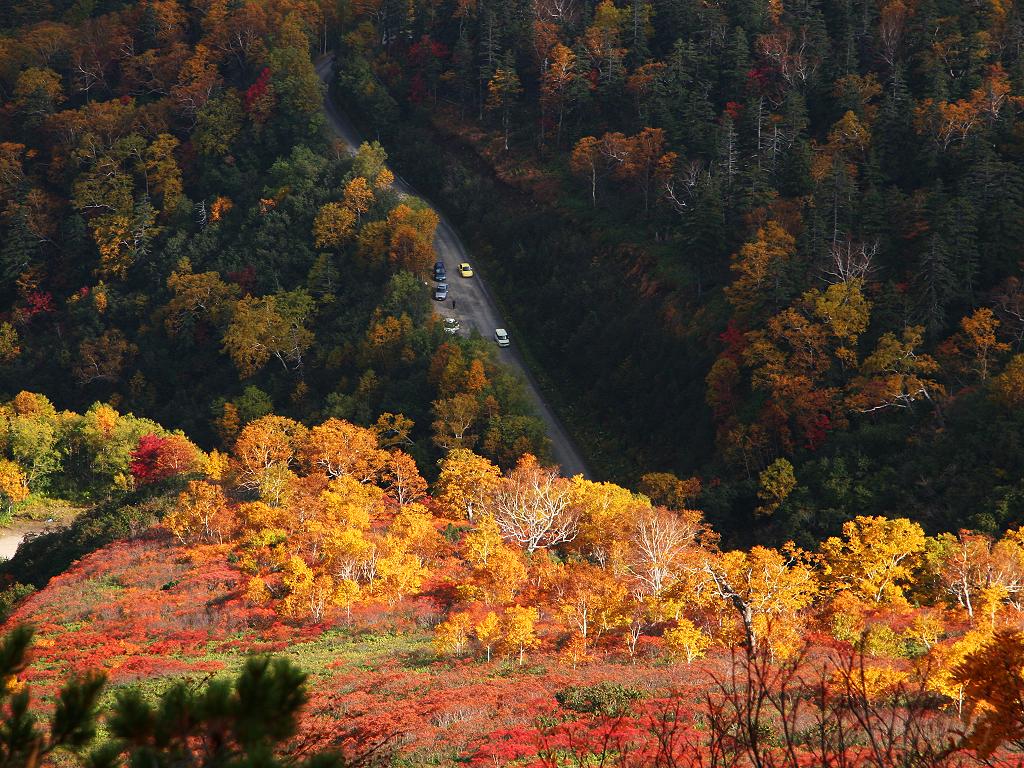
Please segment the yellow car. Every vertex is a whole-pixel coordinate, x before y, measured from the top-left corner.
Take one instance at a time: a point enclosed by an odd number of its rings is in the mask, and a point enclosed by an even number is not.
[[[464,262],[459,264],[458,270],[460,275],[465,278],[473,277],[473,269],[469,263]]]

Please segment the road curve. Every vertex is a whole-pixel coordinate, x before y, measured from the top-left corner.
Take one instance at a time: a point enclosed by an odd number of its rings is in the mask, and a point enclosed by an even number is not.
[[[434,239],[435,251],[447,267],[449,290],[448,301],[435,303],[435,311],[446,317],[457,316],[464,332],[468,333],[474,327],[485,339],[493,339],[494,330],[506,326],[479,270],[479,265],[472,260],[454,228],[439,209],[432,205],[440,220]],[[545,424],[552,447],[553,456],[565,476],[581,475],[589,479],[590,474],[583,458],[557,417],[542,396],[536,380],[517,351],[513,337],[511,347],[498,348],[498,357],[507,366],[519,372],[524,380],[526,392],[536,412]],[[352,123],[333,101],[328,87],[324,94],[324,110],[331,127],[353,155],[362,140]],[[333,54],[329,54],[317,61],[316,70],[322,81],[327,85],[333,69]],[[396,174],[395,189],[400,193],[420,197],[411,186]],[[459,278],[457,267],[460,262],[468,262],[474,266],[474,278]]]

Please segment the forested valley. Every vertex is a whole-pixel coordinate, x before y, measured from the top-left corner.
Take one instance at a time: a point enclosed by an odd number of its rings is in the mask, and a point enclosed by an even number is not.
[[[206,446],[230,446],[243,424],[273,411],[305,418],[336,416],[377,425],[395,441],[414,445],[417,458],[429,465],[453,439],[449,425],[470,416],[483,453],[508,465],[525,449],[544,455],[545,439],[513,379],[496,367],[487,345],[445,335],[422,283],[434,261],[432,239],[437,217],[417,200],[395,194],[381,147],[367,144],[353,157],[326,132],[313,49],[332,17],[316,3],[250,5],[229,11],[224,3],[192,7],[160,2],[46,10],[15,2],[6,13],[9,23],[25,23],[19,38],[4,38],[2,142],[3,268],[0,385],[13,395],[28,382],[64,407],[86,407],[98,399],[183,430]]]
[[[756,539],[818,541],[858,512],[911,516],[935,531],[967,526],[994,532],[1021,522],[1021,230],[1022,224],[1020,15],[1014,3],[807,1],[463,2],[401,6],[363,0],[352,3],[337,90],[397,158],[397,166],[448,206],[498,279],[503,300],[565,406],[564,413],[602,476],[632,485],[646,472],[667,471],[704,480],[701,506],[725,533],[756,531]]]
[[[20,766],[495,766],[948,768],[1021,765],[1024,753],[1024,342],[1021,16],[1012,0],[450,0],[0,0],[0,521],[24,540],[0,571],[0,762]],[[444,236],[464,237],[476,271],[448,270],[493,294],[513,340],[445,324],[455,306],[431,298]],[[555,465],[548,403],[563,419],[591,472],[565,472]],[[333,120],[339,110],[369,139],[350,147]]]

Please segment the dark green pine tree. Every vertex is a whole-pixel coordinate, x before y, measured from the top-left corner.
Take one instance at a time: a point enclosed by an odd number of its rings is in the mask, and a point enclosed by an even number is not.
[[[798,0],[786,6],[787,16],[801,42],[801,54],[807,61],[817,61],[818,65],[810,70],[807,78],[799,83],[803,90],[807,99],[809,108],[813,114],[822,114],[833,89],[833,85],[827,74],[832,69],[832,46],[819,0]]]
[[[236,680],[214,680],[202,688],[183,682],[170,686],[154,705],[138,688],[118,691],[106,724],[112,739],[92,753],[90,768],[116,768],[126,762],[130,765],[169,768],[185,765],[213,768],[222,766],[279,768],[283,766],[306,766],[310,768],[338,768],[345,763],[337,755],[323,754],[304,760],[280,757],[278,748],[298,732],[298,715],[307,701],[306,674],[286,659],[250,658]]]
[[[50,95],[43,88],[38,88],[26,95],[19,107],[18,112],[21,118],[20,132],[27,144],[35,144],[39,139],[40,132],[47,118],[55,113],[56,106]]]
[[[406,38],[410,24],[409,13],[411,9],[411,4],[402,0],[382,0],[381,13],[377,15],[381,20],[381,38],[385,51],[390,52]]]
[[[13,281],[30,266],[36,257],[39,248],[38,239],[31,234],[28,228],[26,209],[20,206],[7,227],[3,237],[3,244],[0,248],[0,274],[5,284],[13,288]]]
[[[721,70],[719,101],[721,105],[731,101],[736,102],[744,102],[747,90],[748,74],[751,69],[751,56],[749,39],[744,27],[736,26],[730,37],[727,54]]]
[[[125,766],[158,768],[342,768],[347,763],[337,754],[324,752],[305,758],[282,756],[281,748],[299,732],[299,713],[308,701],[307,675],[285,658],[255,657],[248,659],[236,679],[216,679],[202,686],[186,681],[176,682],[154,700],[137,688],[119,689],[105,718],[107,740],[88,751],[96,740],[105,676],[94,671],[68,681],[57,696],[49,716],[42,718],[32,710],[29,686],[13,694],[5,685],[0,691],[3,714],[0,718],[0,762],[12,768],[52,764],[81,764],[91,768],[121,768]],[[0,680],[10,678],[26,670],[33,630],[21,624],[10,630],[0,643]]]
[[[47,0],[5,0],[0,6],[0,17],[6,27],[25,26],[50,18],[54,15],[53,4]]]
[[[677,43],[682,32],[699,29],[698,4],[690,0],[653,0],[654,32],[653,44],[655,51],[668,51]]]
[[[472,103],[475,94],[476,80],[477,76],[472,47],[466,30],[462,27],[452,53],[453,90],[456,100],[463,110]]]
[[[532,34],[534,15],[534,6],[532,0],[502,0],[496,4],[500,27],[506,47],[511,47],[515,53],[517,60],[525,62],[533,60],[533,41]],[[532,72],[531,75],[539,76],[539,72]]]
[[[979,265],[978,246],[977,212],[971,201],[961,196],[954,196],[949,201],[942,213],[942,225],[945,240],[949,245],[953,256],[950,268],[953,275],[955,290],[955,300],[965,311],[974,306]]]
[[[717,153],[715,173],[721,180],[721,189],[727,201],[731,199],[736,185],[741,177],[742,168],[740,156],[739,138],[735,124],[730,114],[724,114],[718,132]]]
[[[574,70],[567,94],[568,108],[570,114],[574,114],[574,135],[570,138],[574,139],[581,135],[581,126],[588,121],[592,112],[592,95],[589,66],[589,56],[582,42],[578,41],[574,49]]]
[[[950,95],[950,74],[949,69],[938,56],[934,55],[935,36],[943,31],[949,30],[946,23],[955,13],[947,0],[921,0],[914,13],[915,23],[906,29],[903,49],[908,52],[918,52],[916,66],[912,71],[914,75],[914,93],[917,98],[948,99]]]
[[[884,191],[884,181],[876,154],[872,149],[869,154],[864,166],[863,183],[863,192],[857,210],[857,230],[862,241],[869,244],[877,244],[878,249],[876,262],[886,261],[891,253],[893,239],[892,232],[892,212],[886,202]]]
[[[626,74],[625,62],[623,57],[617,49],[613,49],[599,75],[596,93],[596,103],[600,105],[602,112],[611,117],[622,113],[627,105],[625,88]]]
[[[749,160],[744,163],[742,184],[743,192],[742,211],[753,210],[768,203],[775,193],[771,186],[771,178],[777,158],[780,135],[775,127],[770,124],[768,102],[765,96],[758,94],[748,99],[739,122],[739,134],[741,138],[741,155]]]
[[[685,144],[684,131],[680,114],[682,107],[689,96],[692,83],[692,76],[688,66],[688,47],[684,40],[677,38],[670,53],[664,61],[665,68],[654,84],[651,111],[653,122],[664,129],[669,142],[674,145]]]
[[[156,9],[151,2],[146,2],[139,24],[139,29],[141,41],[141,50],[147,50],[156,47],[158,44],[159,20]]]
[[[952,266],[955,256],[947,239],[949,202],[940,181],[929,195],[927,207],[929,230],[921,251],[918,255],[912,276],[912,285],[917,320],[924,325],[931,339],[938,338],[945,330],[949,306],[956,294],[955,273]]]
[[[804,212],[804,227],[797,240],[797,247],[801,262],[805,264],[820,263],[822,259],[829,254],[832,243],[832,221],[827,208],[823,209],[818,205],[812,204],[805,205]]]
[[[478,74],[477,83],[478,119],[483,120],[483,111],[487,96],[487,85],[497,69],[501,58],[501,37],[498,18],[493,8],[487,7],[482,11],[478,44]]]
[[[903,186],[909,183],[914,175],[915,157],[912,148],[920,145],[913,128],[913,102],[904,78],[902,67],[897,66],[885,88],[885,92],[873,134],[873,147],[877,154],[879,166],[884,170],[886,181]]]
[[[768,0],[729,0],[725,5],[729,19],[733,24],[740,25],[746,30],[747,35],[754,36],[767,32],[770,27]]]
[[[810,176],[811,158],[811,149],[807,134],[808,119],[805,100],[797,90],[791,90],[787,95],[782,107],[781,140],[778,150],[778,156],[774,163],[774,183],[781,195],[791,197],[802,196],[810,193],[812,189],[812,181]]]
[[[630,68],[638,67],[650,59],[650,50],[648,45],[647,32],[648,23],[644,0],[632,0],[628,9],[628,49],[627,60]]]
[[[685,217],[683,237],[685,258],[694,278],[696,295],[700,297],[705,289],[724,281],[728,277],[727,256],[732,247],[726,225],[725,202],[718,178],[708,174],[701,179],[694,200]]]
[[[980,269],[979,280],[981,284],[990,285],[1017,271],[1024,260],[1024,174],[1019,165],[1000,159],[991,141],[980,141],[971,143],[970,171],[963,182],[961,194],[968,199],[978,214],[977,231],[977,244]]]
[[[856,36],[859,48],[861,61],[870,60],[870,56],[877,54],[875,35],[875,30],[879,13],[878,4],[873,0],[855,0],[860,5],[857,14],[858,18]]]
[[[68,681],[58,695],[47,728],[41,728],[37,714],[31,710],[30,690],[27,686],[12,694],[6,686],[0,688],[0,703],[3,707],[3,715],[0,719],[0,763],[11,766],[30,766],[50,763],[60,752],[65,756],[73,756],[91,743],[96,734],[98,706],[105,679],[101,674],[91,673],[82,677]],[[0,679],[8,679],[24,671],[28,664],[27,652],[34,632],[29,626],[21,625],[10,630],[0,644]]]
[[[859,26],[858,9],[853,2],[829,3],[824,9],[834,53],[828,75],[829,79],[834,81],[850,74],[857,74],[860,70],[860,49],[858,43]]]

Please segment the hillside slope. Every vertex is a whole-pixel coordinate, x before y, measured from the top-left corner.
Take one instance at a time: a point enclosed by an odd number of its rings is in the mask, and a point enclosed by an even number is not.
[[[354,612],[352,626],[339,619],[314,626],[280,619],[272,609],[251,604],[244,596],[246,576],[225,561],[223,548],[190,549],[175,544],[166,532],[156,529],[141,538],[118,542],[87,556],[24,603],[7,623],[30,622],[38,628],[33,664],[20,678],[40,694],[52,696],[67,675],[99,668],[109,675],[112,690],[135,684],[150,692],[181,676],[196,679],[237,672],[249,653],[272,653],[289,657],[311,674],[312,701],[305,711],[303,734],[293,748],[298,751],[345,745],[353,748],[381,743],[390,749],[453,760],[496,728],[530,729],[536,716],[557,706],[553,694],[567,686],[613,679],[653,689],[672,685],[673,670],[600,664],[575,670],[545,662],[519,673],[506,664],[451,663],[434,655],[428,626],[439,617],[438,601],[425,594],[388,611],[375,606]]]

